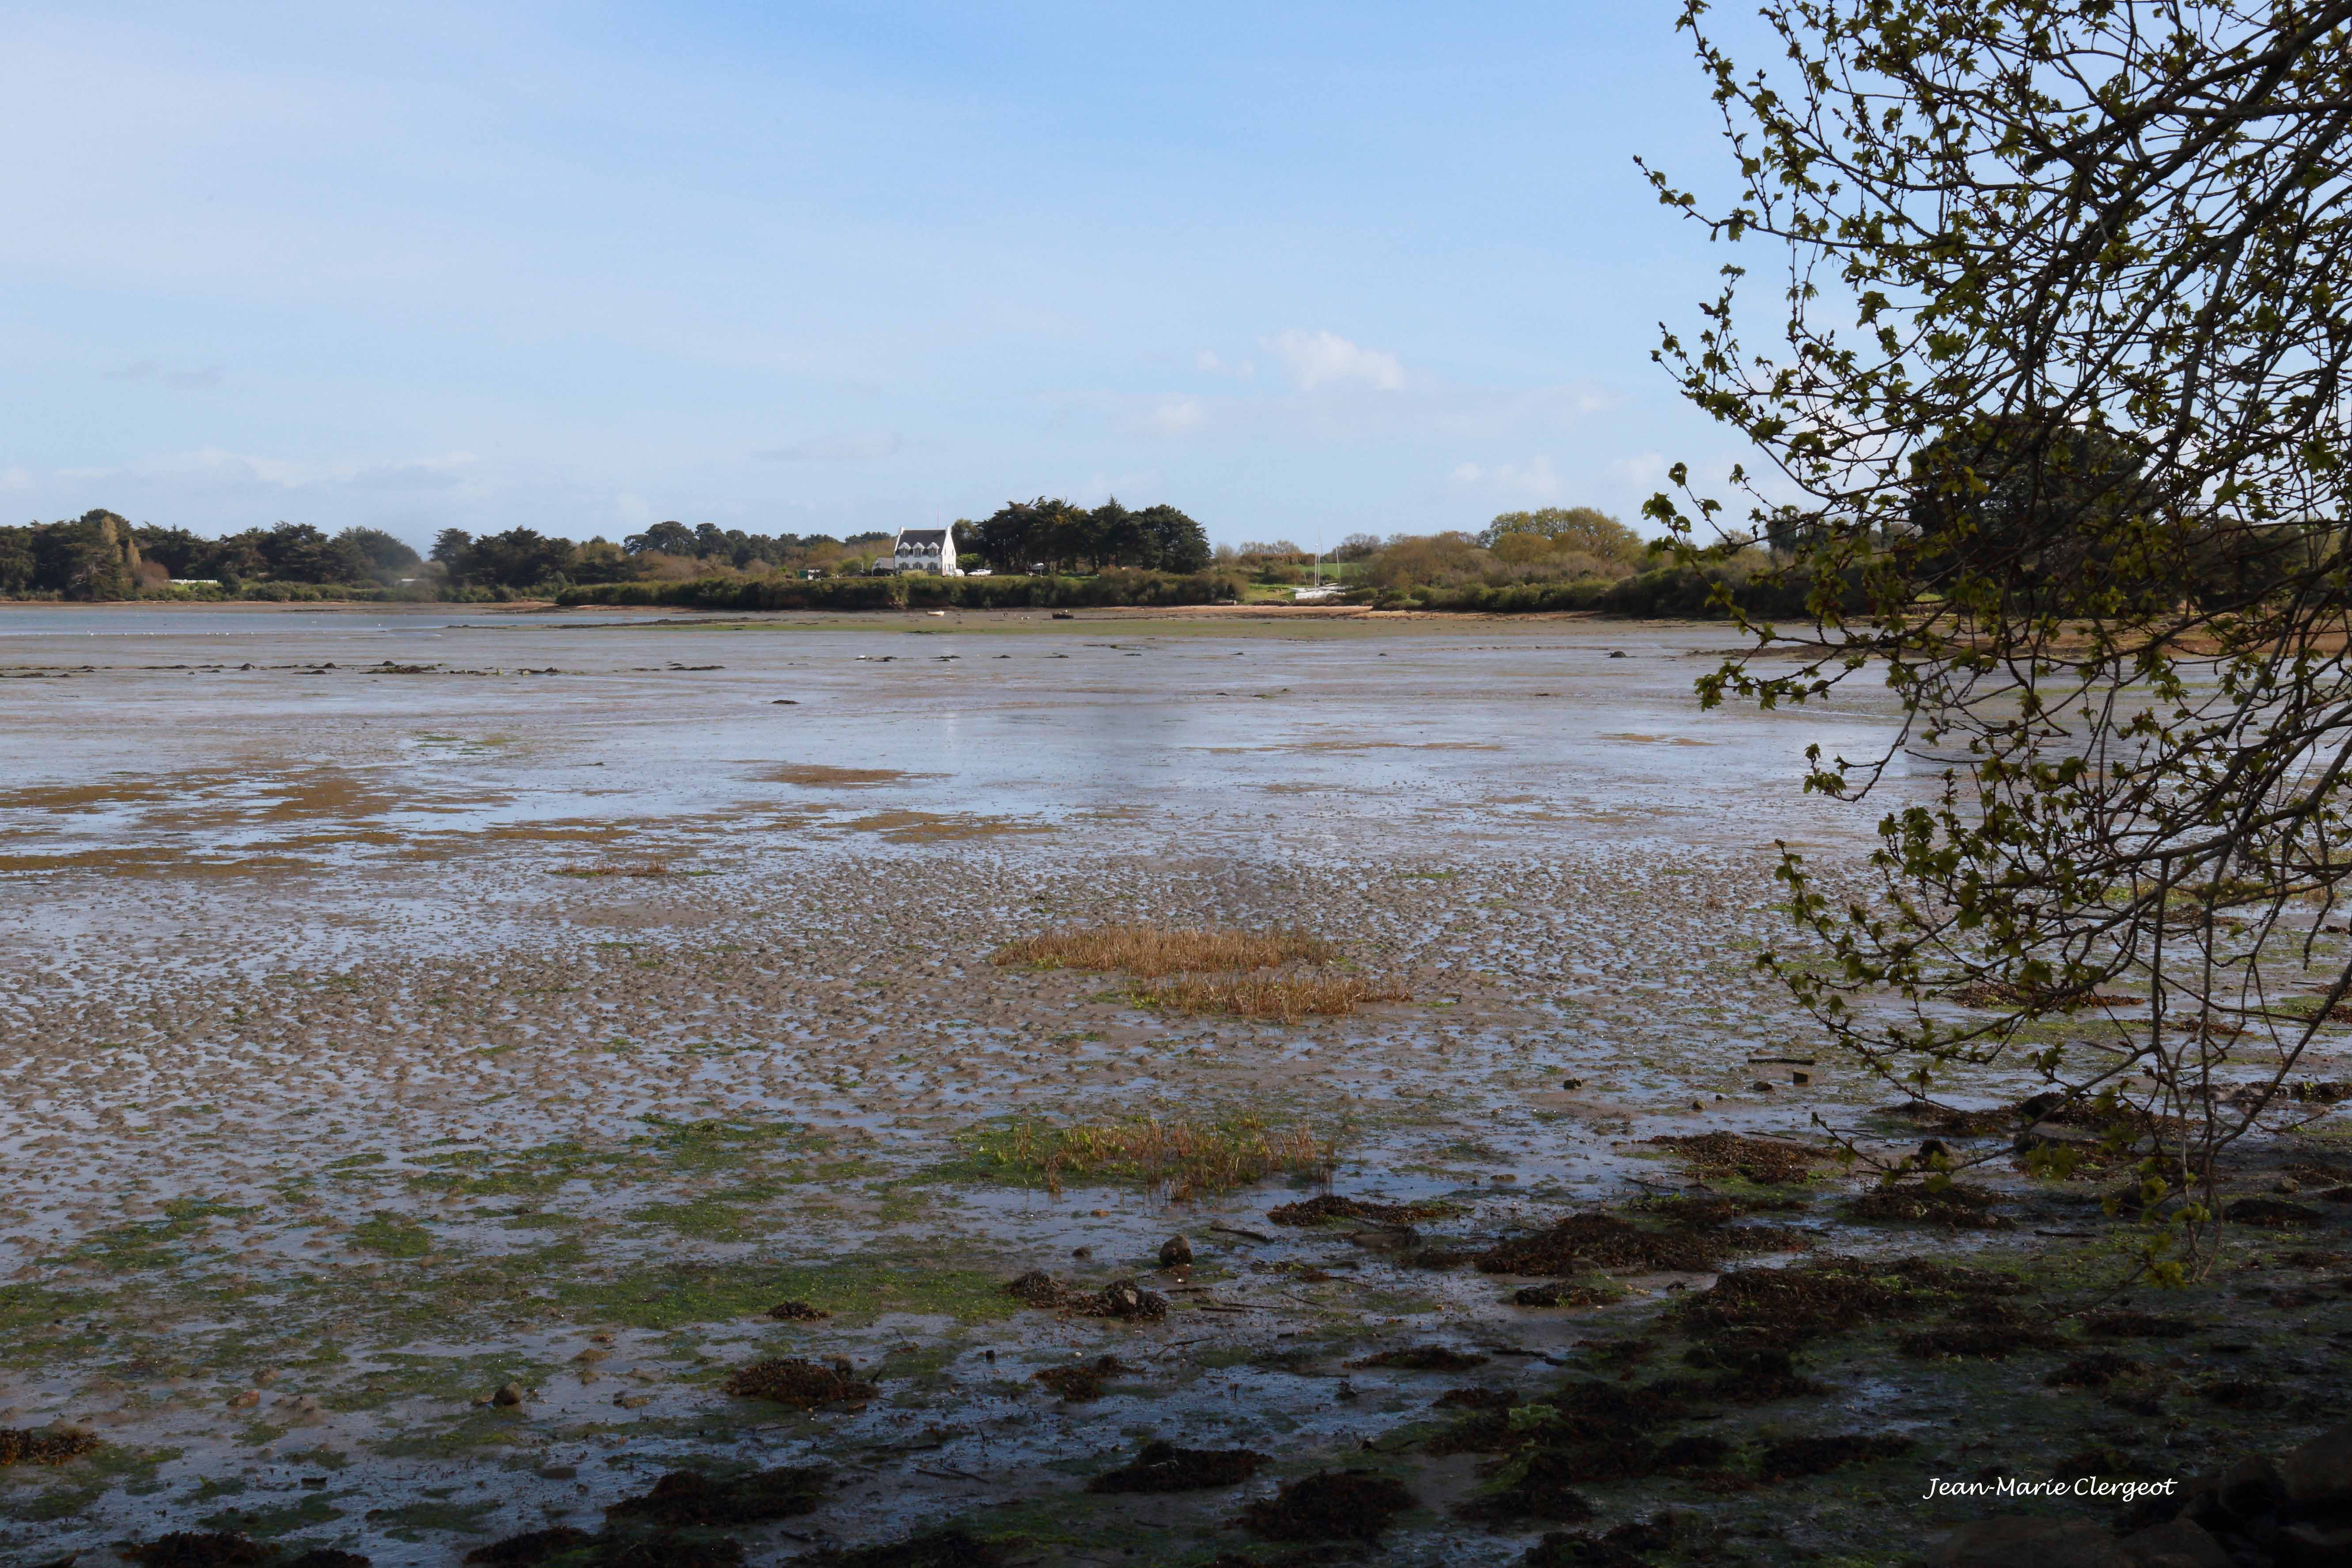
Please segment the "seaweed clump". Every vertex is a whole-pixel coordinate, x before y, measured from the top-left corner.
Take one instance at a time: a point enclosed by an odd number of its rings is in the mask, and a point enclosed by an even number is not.
[[[554,1557],[583,1550],[596,1544],[596,1538],[585,1531],[567,1526],[558,1526],[519,1533],[471,1550],[463,1561],[469,1564],[487,1564],[500,1568],[524,1568]]]
[[[802,1554],[789,1560],[793,1564],[816,1568],[1004,1568],[1010,1560],[1005,1548],[957,1528],[926,1532],[898,1542],[859,1548],[822,1551]]]
[[[1563,1217],[1544,1232],[1503,1242],[1476,1256],[1473,1261],[1481,1272],[1561,1277],[1591,1268],[1703,1272],[1711,1268],[1722,1250],[1710,1238],[1686,1231],[1654,1232],[1607,1215],[1576,1215]]]
[[[1809,1180],[1813,1165],[1826,1156],[1806,1146],[1720,1131],[1701,1134],[1653,1136],[1646,1142],[1671,1148],[1683,1154],[1702,1175],[1712,1177],[1735,1176],[1760,1185],[1790,1185]]]
[[[1246,1449],[1213,1450],[1183,1448],[1167,1441],[1147,1442],[1129,1464],[1090,1478],[1086,1489],[1098,1494],[1180,1492],[1235,1486],[1247,1480],[1268,1461],[1268,1456]]]
[[[1908,1451],[1915,1445],[1910,1437],[1892,1434],[1871,1436],[1848,1434],[1788,1438],[1767,1445],[1758,1464],[1758,1480],[1767,1483],[1827,1473],[1848,1464],[1896,1457]]]
[[[1047,1368],[1033,1374],[1034,1379],[1067,1402],[1081,1403],[1093,1400],[1102,1395],[1104,1380],[1130,1370],[1115,1357],[1104,1355],[1092,1362]]]
[[[1548,1283],[1521,1287],[1514,1292],[1511,1300],[1514,1305],[1538,1308],[1582,1307],[1604,1304],[1615,1299],[1610,1291],[1593,1285],[1556,1280]]]
[[[1043,1270],[1033,1269],[1006,1283],[1005,1291],[1031,1307],[1064,1311],[1078,1316],[1150,1321],[1163,1320],[1168,1310],[1167,1298],[1137,1286],[1132,1280],[1121,1279],[1092,1293],[1063,1283]]]
[[[0,1428],[0,1466],[20,1464],[58,1465],[95,1451],[100,1445],[93,1434],[75,1429],[33,1429]]]
[[[691,1471],[674,1471],[659,1477],[647,1493],[612,1504],[605,1509],[606,1519],[643,1519],[665,1527],[718,1526],[755,1522],[812,1512],[819,1504],[831,1472],[823,1467],[773,1468],[722,1481]]]
[[[813,1409],[835,1404],[863,1405],[879,1393],[877,1384],[855,1378],[835,1367],[796,1358],[776,1358],[751,1363],[732,1373],[722,1385],[726,1393],[735,1396],[763,1398],[800,1409]]]
[[[1597,1537],[1584,1531],[1547,1533],[1520,1561],[1524,1568],[1638,1568],[1648,1561],[1651,1554],[1670,1548],[1675,1536],[1676,1520],[1674,1514],[1662,1512],[1647,1521],[1631,1521],[1614,1527]]]
[[[1318,1472],[1283,1488],[1275,1498],[1255,1501],[1243,1510],[1242,1521],[1255,1532],[1274,1541],[1332,1540],[1376,1541],[1393,1515],[1414,1507],[1417,1500],[1406,1486],[1395,1478],[1363,1469]]]
[[[241,1568],[247,1564],[262,1564],[275,1555],[274,1549],[236,1532],[173,1531],[123,1553],[149,1568]]]
[[[1859,1261],[1832,1258],[1800,1267],[1739,1269],[1721,1276],[1711,1289],[1687,1299],[1683,1310],[1691,1321],[1706,1328],[1760,1330],[1785,1342],[1845,1331],[1880,1319],[1916,1315],[1926,1304],[1903,1278],[1891,1272],[1876,1276]]]
[[[1852,1199],[1843,1206],[1846,1216],[1853,1220],[1885,1222],[1925,1222],[1950,1228],[2003,1229],[2011,1227],[2013,1221],[1992,1209],[1997,1196],[1987,1188],[1947,1181],[1938,1184],[1925,1183],[1890,1184]]]
[[[1455,1372],[1484,1364],[1492,1358],[1483,1354],[1458,1351],[1441,1346],[1423,1345],[1384,1352],[1343,1363],[1350,1369],[1390,1367],[1406,1370]]]
[[[1277,1226],[1310,1226],[1342,1219],[1361,1220],[1391,1225],[1404,1225],[1442,1217],[1460,1212],[1460,1205],[1439,1202],[1385,1204],[1328,1194],[1268,1210],[1268,1219]]]

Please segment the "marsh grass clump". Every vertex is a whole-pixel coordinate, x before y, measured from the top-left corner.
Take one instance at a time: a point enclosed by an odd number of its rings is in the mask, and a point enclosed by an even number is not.
[[[856,1379],[835,1368],[796,1358],[777,1358],[754,1363],[737,1370],[724,1381],[724,1391],[732,1396],[762,1398],[805,1410],[835,1404],[853,1403],[861,1405],[878,1394],[878,1386],[872,1382]]]
[[[1410,1001],[1409,990],[1352,975],[1186,976],[1155,984],[1137,987],[1129,994],[1137,1005],[1183,1016],[1218,1015],[1292,1023],[1308,1016],[1347,1016],[1363,1004]]]
[[[0,1466],[21,1464],[58,1465],[96,1451],[100,1441],[90,1433],[70,1429],[29,1429],[0,1428]]]
[[[675,874],[665,862],[648,861],[636,863],[605,863],[556,868],[551,874],[572,879],[632,878],[659,878]]]
[[[1338,949],[1320,939],[1297,931],[1262,932],[1136,923],[1048,932],[1005,944],[991,956],[992,963],[1006,967],[1067,968],[1102,972],[1121,971],[1148,979],[1180,973],[1252,971],[1297,963],[1325,965],[1338,957]]]
[[[1057,1128],[1025,1121],[981,1131],[971,1142],[982,1163],[1026,1181],[1038,1181],[1057,1194],[1066,1181],[1114,1181],[1168,1186],[1171,1199],[1237,1189],[1280,1173],[1328,1181],[1339,1145],[1337,1137],[1322,1138],[1303,1124],[1276,1129],[1256,1116],[1244,1114],[1206,1121],[1147,1117],[1117,1121],[1081,1123]]]

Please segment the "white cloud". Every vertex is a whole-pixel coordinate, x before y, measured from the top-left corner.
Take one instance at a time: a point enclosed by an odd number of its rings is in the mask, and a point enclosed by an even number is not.
[[[1217,373],[1226,368],[1220,356],[1212,350],[1203,349],[1197,352],[1195,358],[1196,368],[1204,373]]]
[[[1475,485],[1485,478],[1485,469],[1475,462],[1465,462],[1456,467],[1452,472],[1451,478],[1457,483]]]
[[[1183,434],[1201,426],[1206,421],[1207,410],[1200,400],[1189,396],[1172,395],[1161,399],[1145,417],[1145,426],[1155,433],[1172,436]]]
[[[33,475],[22,467],[12,467],[0,471],[0,490],[16,490],[30,489],[34,483]]]
[[[853,461],[882,459],[895,455],[904,443],[896,432],[854,432],[817,436],[776,447],[757,451],[754,456],[764,459],[795,461]]]
[[[1310,332],[1298,329],[1289,329],[1262,342],[1262,345],[1286,366],[1301,390],[1309,392],[1327,384],[1361,384],[1379,391],[1399,392],[1406,386],[1406,372],[1393,353],[1364,348],[1327,330]]]

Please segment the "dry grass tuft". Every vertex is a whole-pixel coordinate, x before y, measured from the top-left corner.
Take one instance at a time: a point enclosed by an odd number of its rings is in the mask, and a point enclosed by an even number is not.
[[[1295,1023],[1307,1016],[1347,1016],[1365,1003],[1410,1001],[1410,993],[1400,987],[1350,976],[1219,976],[1204,978],[1189,976],[1134,990],[1130,996],[1139,1005],[1185,1016],[1211,1014]]]
[[[1044,1184],[1058,1194],[1065,1180],[1125,1181],[1168,1185],[1171,1200],[1244,1187],[1277,1173],[1328,1179],[1337,1154],[1337,1138],[1318,1138],[1307,1125],[1273,1129],[1255,1116],[1241,1115],[1209,1122],[1150,1118],[1049,1128],[1028,1121],[982,1131],[974,1142],[981,1160]]]
[[[1244,971],[1275,967],[1289,963],[1327,963],[1338,957],[1337,949],[1320,939],[1297,931],[1260,932],[1125,923],[1089,930],[1054,931],[1008,943],[991,956],[997,965],[1128,972],[1147,978],[1179,973]]]

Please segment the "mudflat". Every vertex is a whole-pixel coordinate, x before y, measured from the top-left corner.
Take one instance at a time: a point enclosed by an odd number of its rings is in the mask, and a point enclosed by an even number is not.
[[[1893,731],[1864,689],[1797,713],[1699,712],[1690,685],[1731,643],[1725,628],[1578,620],[428,612],[0,610],[0,1554],[101,1563],[182,1533],[397,1563],[541,1561],[1112,1563],[1900,1560],[1948,1524],[2010,1508],[1930,1492],[1930,1478],[2172,1477],[2309,1436],[2346,1405],[2352,1149],[2333,1110],[2242,1151],[2238,1191],[2299,1190],[2194,1289],[2104,1300],[2131,1246],[2095,1160],[2064,1181],[1984,1164],[1956,1198],[1888,1197],[1817,1152],[1816,1118],[1882,1147],[2006,1148],[2032,1074],[1988,1077],[1975,1121],[1934,1121],[1828,1055],[1754,958],[1790,939],[1770,872],[1784,842],[1835,879],[1870,854],[1875,816],[1799,792],[1805,746],[1862,754]],[[1047,966],[1028,938],[1115,928],[1289,933],[1279,963],[1223,978]],[[2348,1077],[2339,1038],[2305,1072]]]

